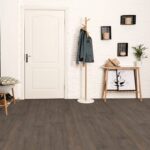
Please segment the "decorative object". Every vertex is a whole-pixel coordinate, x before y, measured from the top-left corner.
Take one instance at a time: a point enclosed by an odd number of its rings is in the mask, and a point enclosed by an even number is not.
[[[125,20],[125,24],[127,25],[131,25],[132,23],[132,18],[130,17],[126,17]]]
[[[16,79],[12,77],[4,76],[6,77],[0,77],[0,85],[4,85],[2,86],[7,85],[14,85],[18,83],[19,81]]]
[[[136,59],[135,66],[141,66],[142,62],[142,59],[147,58],[149,57],[145,54],[145,50],[148,49],[142,44],[139,45],[135,47],[132,47],[134,51],[134,55]]]
[[[121,18],[121,25],[132,25],[136,24],[136,15],[122,15]]]
[[[149,48],[147,48],[142,44],[139,45],[135,47],[131,47],[134,49],[134,55],[138,61],[140,61],[145,58],[149,58],[148,57],[145,53],[144,51],[147,49]]]
[[[103,85],[102,98],[104,101],[105,103],[108,91],[123,91],[121,92],[127,91],[131,91],[135,92],[136,96],[136,98],[142,101],[142,92],[141,88],[140,73],[140,68],[138,67],[103,67],[104,73]]]
[[[115,66],[119,66],[120,64],[119,60],[116,58],[112,58],[114,59],[109,59],[110,62]]]
[[[133,64],[137,67],[141,67],[142,66],[142,62],[140,61],[135,61],[135,64]]]
[[[118,48],[117,52],[117,56],[123,57],[128,56],[128,43],[118,43],[118,47],[117,50]]]
[[[101,39],[104,40],[110,40],[111,38],[111,26],[102,26],[101,29]]]
[[[120,65],[120,61],[119,63],[118,59],[114,58],[115,59],[111,59],[109,58],[104,65],[106,67],[115,67]]]

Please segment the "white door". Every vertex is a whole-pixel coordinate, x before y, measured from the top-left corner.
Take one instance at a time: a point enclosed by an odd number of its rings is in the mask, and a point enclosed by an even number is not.
[[[64,98],[64,11],[59,11],[39,10],[27,10],[25,13],[25,97],[26,99],[59,98]]]

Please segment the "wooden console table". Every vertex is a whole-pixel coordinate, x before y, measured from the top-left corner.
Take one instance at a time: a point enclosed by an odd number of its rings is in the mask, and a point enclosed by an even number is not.
[[[135,90],[134,90],[136,94],[136,98],[140,100],[141,102],[142,100],[142,93],[141,88],[140,73],[140,68],[138,67],[102,67],[104,71],[104,81],[102,94],[102,98],[104,101],[105,103],[106,101],[107,94],[108,90],[108,71],[115,70],[113,71],[122,70],[132,70],[134,71],[135,85]]]

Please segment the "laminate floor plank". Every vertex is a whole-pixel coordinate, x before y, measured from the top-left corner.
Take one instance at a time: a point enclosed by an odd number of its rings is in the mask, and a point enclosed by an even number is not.
[[[142,115],[141,117],[141,111],[138,111],[139,107],[142,107],[143,103],[141,105],[136,103],[136,105],[134,101],[131,105],[127,104],[128,103],[121,105],[123,106],[117,105],[119,104],[115,102],[115,107],[119,108],[118,109],[117,111],[115,110],[114,105],[110,105],[110,106],[116,113],[115,115],[118,120],[119,120],[118,122],[123,130],[124,130],[132,140],[138,148],[140,150],[147,150],[149,146],[149,130],[146,129],[146,125],[144,129],[138,122],[144,119],[141,118],[146,118]],[[143,123],[147,124],[148,122],[144,120],[145,122]],[[127,112],[126,108],[129,108]],[[142,114],[144,114],[144,109]],[[120,113],[117,112],[119,111]],[[147,135],[148,132],[148,137]],[[137,107],[137,111],[136,109]]]
[[[148,98],[142,102],[135,100],[125,99],[127,100],[108,100],[107,103],[97,100],[92,104],[80,104],[75,100],[26,100],[17,102],[16,105],[11,105],[8,109],[9,115],[6,117],[3,111],[0,110],[0,150],[149,150],[150,144],[150,101]]]

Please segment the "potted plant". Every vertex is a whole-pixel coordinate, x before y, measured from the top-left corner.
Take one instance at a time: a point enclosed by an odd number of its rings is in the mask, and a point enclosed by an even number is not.
[[[145,51],[147,48],[142,44],[139,45],[135,47],[132,47],[134,51],[134,55],[136,59],[136,64],[134,65],[138,66],[141,66],[141,63],[142,59],[147,58],[147,54],[146,56]]]

